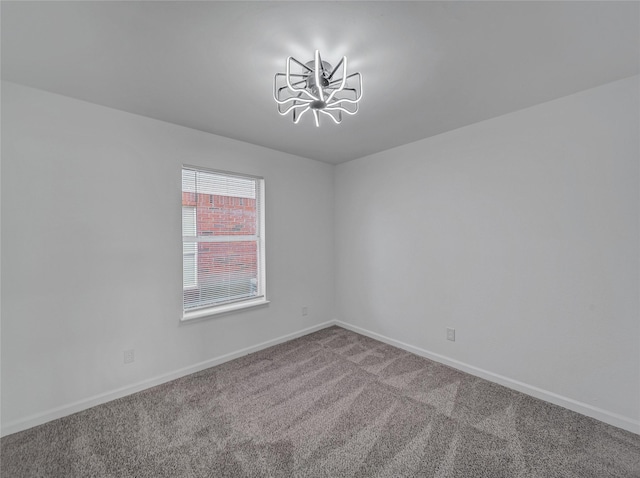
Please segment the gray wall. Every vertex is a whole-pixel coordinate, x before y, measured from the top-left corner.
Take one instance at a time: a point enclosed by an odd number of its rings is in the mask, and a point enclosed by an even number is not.
[[[146,385],[158,377],[187,369],[217,357],[319,324],[333,318],[333,166],[9,83],[2,85],[2,430],[16,430],[97,402]],[[263,176],[266,184],[266,224],[268,306],[180,325],[182,293],[181,212],[181,167],[182,163]],[[124,366],[122,351],[135,348],[135,363]],[[308,306],[310,315],[302,318],[301,307]]]
[[[344,164],[336,167],[5,82],[2,92],[2,432],[15,431],[188,372],[249,348],[318,326],[333,318],[426,352],[459,366],[626,428],[640,431],[639,214],[639,122],[638,76]],[[265,176],[267,196],[267,261],[269,306],[181,325],[180,167],[182,163]],[[445,327],[457,328],[457,342],[445,341]],[[135,363],[123,365],[123,351],[134,348]],[[309,306],[309,316],[301,317],[302,306]]]
[[[523,382],[526,390],[575,408],[640,432],[640,419],[639,221],[639,123],[638,76],[613,83],[337,166],[336,173],[336,306],[338,319],[462,364],[512,386]],[[456,342],[446,341],[446,327],[456,328]]]

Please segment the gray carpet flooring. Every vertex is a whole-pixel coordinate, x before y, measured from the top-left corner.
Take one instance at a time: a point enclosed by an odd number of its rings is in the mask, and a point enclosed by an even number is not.
[[[400,477],[471,478],[570,477],[575,478],[640,477],[640,435],[636,435],[467,374],[338,327],[332,327],[171,382],[1,439],[1,477],[347,477]]]

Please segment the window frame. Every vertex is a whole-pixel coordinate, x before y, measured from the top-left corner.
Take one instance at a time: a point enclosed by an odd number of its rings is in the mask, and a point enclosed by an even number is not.
[[[208,305],[193,309],[184,309],[184,291],[194,287],[184,288],[184,252],[182,267],[183,286],[181,290],[183,294],[181,322],[212,317],[217,315],[265,305],[269,303],[267,296],[266,271],[265,211],[265,182],[263,177],[243,173],[219,170],[198,166],[183,164],[180,169],[181,178],[186,170],[255,180],[257,184],[256,209],[256,216],[257,222],[256,226],[257,246],[257,267],[258,283],[257,296],[241,300],[215,305]],[[181,198],[184,187],[181,179]],[[185,237],[183,236],[182,242],[184,251]],[[196,283],[197,279],[197,261],[196,263]],[[197,222],[197,206],[195,206],[196,216]]]

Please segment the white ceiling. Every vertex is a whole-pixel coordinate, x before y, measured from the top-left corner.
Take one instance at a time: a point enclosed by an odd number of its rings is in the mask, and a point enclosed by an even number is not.
[[[337,164],[639,73],[640,51],[639,2],[228,2],[57,2],[1,2],[2,79],[321,161]],[[304,62],[312,59],[314,50],[319,48],[324,59],[334,64],[343,54],[349,58],[350,71],[361,71],[364,91],[359,113],[338,126],[326,121],[317,129],[309,115],[298,125],[277,114],[272,95],[274,73],[284,71],[286,57],[292,55]]]

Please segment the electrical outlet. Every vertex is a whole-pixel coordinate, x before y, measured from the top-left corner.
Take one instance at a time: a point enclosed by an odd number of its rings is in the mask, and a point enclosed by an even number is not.
[[[135,350],[132,349],[124,351],[124,363],[126,364],[133,363],[134,361],[134,351]]]
[[[308,314],[308,307],[306,306],[302,308],[302,316],[307,316]]]
[[[451,341],[455,341],[455,329],[451,328],[447,328],[447,340]]]

